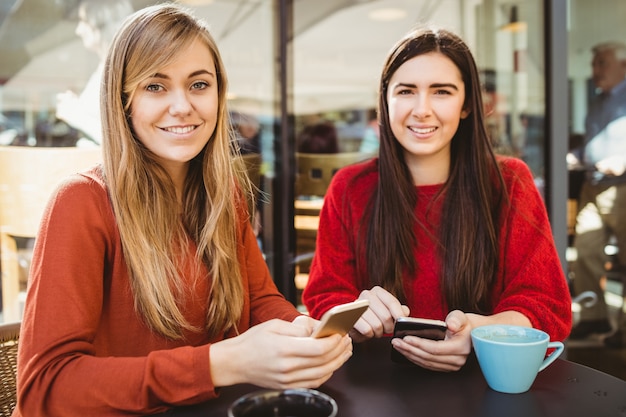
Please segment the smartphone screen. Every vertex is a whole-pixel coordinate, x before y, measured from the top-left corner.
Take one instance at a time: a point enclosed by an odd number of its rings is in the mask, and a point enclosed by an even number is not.
[[[369,305],[369,300],[356,300],[356,301],[336,306],[327,311],[322,317],[320,324],[316,328],[311,336],[316,338],[325,337],[337,333],[344,335],[350,331],[356,322],[367,309]]]

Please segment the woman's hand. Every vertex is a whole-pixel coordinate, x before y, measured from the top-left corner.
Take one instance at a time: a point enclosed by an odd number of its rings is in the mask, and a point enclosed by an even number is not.
[[[293,323],[300,326],[304,328],[308,335],[310,335],[317,326],[319,325],[320,321],[313,318],[307,315],[302,314],[294,319],[292,322]]]
[[[481,315],[470,313],[466,313],[456,310],[449,313],[445,321],[448,329],[444,340],[437,341],[411,336],[406,336],[402,339],[396,338],[392,340],[393,349],[395,348],[412,362],[427,369],[439,371],[457,371],[466,363],[467,357],[472,351],[471,330],[475,327],[492,324],[506,324],[532,327],[530,320],[524,315],[516,311],[506,311],[492,315]]]
[[[215,386],[225,386],[241,383],[249,383],[263,387],[280,389],[293,388],[316,388],[329,379],[335,371],[352,356],[352,342],[349,336],[334,335],[318,339],[310,337],[311,331],[317,321],[297,318],[293,323],[275,319],[255,326],[238,336],[212,344],[210,354],[212,379]]]
[[[461,311],[456,310],[449,313],[445,321],[448,329],[444,340],[436,341],[413,336],[405,336],[403,339],[397,338],[392,339],[392,346],[412,362],[424,368],[437,371],[457,371],[466,363],[467,357],[470,353],[472,348],[470,333],[473,328],[468,316]]]
[[[380,286],[376,286],[369,290],[365,290],[361,292],[358,299],[367,299],[370,303],[368,310],[359,318],[350,334],[352,338],[355,342],[361,342],[374,337],[379,338],[386,334],[392,334],[396,318],[410,315],[409,309],[406,305],[402,305],[398,299]]]

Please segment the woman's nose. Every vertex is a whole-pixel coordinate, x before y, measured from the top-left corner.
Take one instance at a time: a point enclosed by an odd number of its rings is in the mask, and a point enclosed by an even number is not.
[[[418,118],[422,118],[426,117],[430,115],[432,110],[429,98],[425,95],[417,95],[414,102],[412,114]]]
[[[182,116],[190,114],[192,110],[192,106],[185,92],[173,92],[172,95],[172,100],[170,104],[169,113],[173,116]]]

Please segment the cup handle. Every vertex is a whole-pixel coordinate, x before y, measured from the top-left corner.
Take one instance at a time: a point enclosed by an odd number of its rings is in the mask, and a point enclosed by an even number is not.
[[[556,341],[548,343],[548,349],[554,348],[555,349],[549,356],[545,358],[541,366],[538,371],[539,372],[543,370],[548,366],[555,360],[560,356],[564,349],[564,343]]]

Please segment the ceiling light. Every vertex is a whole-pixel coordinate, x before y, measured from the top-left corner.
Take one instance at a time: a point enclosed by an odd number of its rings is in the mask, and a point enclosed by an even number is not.
[[[517,6],[513,5],[510,10],[510,15],[508,23],[499,28],[504,31],[514,32],[518,32],[525,31],[527,27],[527,23],[523,21],[518,21],[518,13]]]
[[[368,13],[368,17],[372,20],[379,21],[393,21],[400,20],[406,17],[407,13],[405,10],[396,8],[383,8],[374,10]]]

